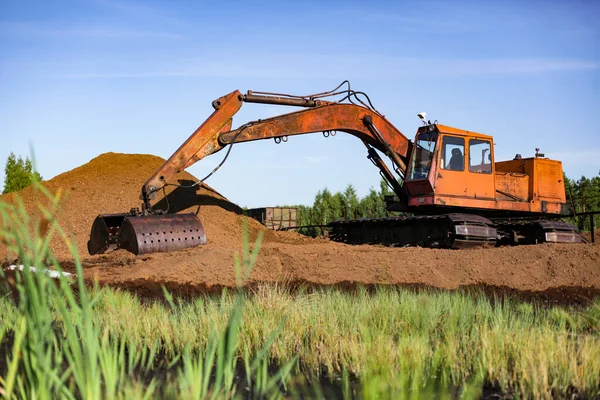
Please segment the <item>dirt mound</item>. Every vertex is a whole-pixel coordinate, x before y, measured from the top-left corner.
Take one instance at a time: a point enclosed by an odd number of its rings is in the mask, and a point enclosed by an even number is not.
[[[164,162],[162,158],[150,155],[110,153],[106,153],[77,168],[59,175],[43,184],[54,196],[61,190],[61,203],[57,217],[60,224],[75,241],[81,257],[88,258],[87,243],[93,220],[100,214],[126,212],[135,207],[140,207],[139,195],[142,185]],[[242,233],[242,209],[229,201],[210,187],[204,185],[190,189],[172,186],[166,187],[167,201],[161,193],[155,206],[173,213],[182,212],[195,212],[206,226],[209,226],[208,239],[210,243],[228,246],[233,239],[237,242]],[[0,201],[14,203],[17,196],[21,199],[30,215],[40,217],[39,204],[49,205],[48,199],[31,186],[17,193],[0,196]],[[266,230],[261,224],[254,220],[249,220],[250,237],[256,237],[258,232],[263,231],[267,241],[303,240],[294,233],[277,233]],[[58,239],[51,244],[58,259],[70,259],[70,253],[65,245]],[[198,180],[191,174],[184,172],[177,175],[175,183],[188,186]],[[0,260],[9,256],[5,246],[0,245]]]
[[[285,233],[268,231],[255,220],[249,219],[251,241],[262,231],[265,237],[256,266],[251,275],[250,284],[262,282],[282,282],[292,285],[335,285],[380,284],[423,286],[453,289],[461,287],[497,287],[526,292],[556,292],[561,287],[577,292],[580,287],[582,296],[600,290],[600,245],[547,245],[475,249],[458,251],[415,248],[392,248],[377,246],[352,246],[321,239],[310,239],[292,232]],[[60,223],[75,240],[83,260],[87,279],[132,290],[144,294],[161,294],[163,285],[176,293],[187,294],[235,285],[234,254],[241,249],[243,210],[209,187],[189,189],[169,186],[166,198],[159,199],[156,206],[173,212],[196,211],[206,229],[208,242],[206,246],[164,254],[154,254],[137,257],[124,251],[92,257],[87,256],[86,244],[93,219],[100,213],[123,212],[140,205],[139,195],[142,184],[165,161],[156,156],[107,153],[80,167],[58,176],[43,184],[54,194],[60,189],[65,193],[58,216]],[[19,193],[29,211],[35,214],[40,196],[29,187]],[[55,241],[53,248],[58,256],[68,267],[70,256],[64,245]],[[191,175],[183,172],[176,177],[185,186],[197,180]],[[14,201],[14,195],[0,197],[1,201]],[[3,254],[0,246],[0,261]]]
[[[509,288],[520,291],[537,292],[561,287],[600,288],[600,247],[587,245],[545,245],[461,250],[445,250],[414,248],[391,248],[365,245],[355,246],[316,240],[311,243],[300,245],[266,242],[262,247],[256,266],[251,275],[250,282],[282,282],[289,285],[306,284],[332,285],[337,284],[406,284],[451,289],[480,285]],[[209,291],[214,287],[235,285],[235,272],[233,266],[233,254],[240,246],[227,248],[214,245],[165,254],[154,254],[143,257],[113,253],[86,264],[86,275],[104,283],[134,290],[139,293],[149,295],[162,293],[161,285],[181,294]]]

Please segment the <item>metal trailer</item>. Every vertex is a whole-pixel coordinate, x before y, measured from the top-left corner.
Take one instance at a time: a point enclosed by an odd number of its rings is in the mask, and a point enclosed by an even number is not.
[[[298,212],[297,208],[289,207],[263,207],[261,208],[257,208],[245,210],[244,213],[250,217],[257,220],[271,230],[282,230],[298,226]]]

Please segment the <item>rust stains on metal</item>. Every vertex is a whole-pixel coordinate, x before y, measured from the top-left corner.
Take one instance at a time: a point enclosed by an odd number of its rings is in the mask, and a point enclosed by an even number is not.
[[[241,130],[237,129],[219,136],[219,143],[223,146],[227,144],[311,133],[325,131],[342,131],[355,136],[382,152],[387,152],[387,146],[367,128],[363,120],[366,116],[370,116],[372,121],[392,150],[406,163],[409,149],[409,140],[385,118],[366,108],[350,104],[328,103],[321,106],[286,114],[256,122]]]
[[[124,220],[119,237],[120,247],[129,251],[136,255],[159,252],[168,252],[202,245],[206,244],[206,236],[204,228],[200,220],[192,213],[181,214],[157,216],[146,216],[128,217]]]
[[[88,251],[90,255],[101,254],[115,250],[118,248],[118,239],[121,226],[128,213],[120,213],[116,214],[107,214],[96,216],[91,229],[90,238],[88,242]]]
[[[215,110],[200,127],[197,128],[194,132],[154,174],[150,178],[144,185],[142,191],[145,196],[152,198],[156,191],[162,187],[174,174],[183,170],[205,156],[213,153],[223,148],[219,144],[216,138],[223,129],[230,129],[232,116],[239,110],[242,104],[243,98],[240,92],[236,90],[214,101],[213,106]]]
[[[92,227],[88,244],[88,251],[90,255],[106,253],[118,249],[125,249],[136,255],[159,252],[168,252],[206,244],[206,234],[202,223],[193,213],[166,215],[151,215],[145,216],[128,213],[114,214],[101,215],[96,218]]]

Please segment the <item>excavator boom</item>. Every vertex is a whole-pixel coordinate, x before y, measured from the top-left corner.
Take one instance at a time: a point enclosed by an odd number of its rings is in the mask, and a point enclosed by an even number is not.
[[[228,131],[231,129],[233,115],[238,112],[242,105],[243,96],[240,92],[236,90],[212,102],[212,104],[215,110],[192,134],[173,154],[148,180],[143,186],[141,197],[146,207],[150,207],[149,200],[154,199],[156,192],[162,188],[175,174],[182,171],[201,159],[222,149],[223,147],[218,141],[219,132]]]
[[[145,183],[141,189],[142,210],[133,209],[128,213],[97,216],[93,225],[88,248],[90,254],[97,254],[123,247],[136,254],[148,253],[161,251],[166,252],[207,243],[203,225],[194,214],[182,214],[175,216],[162,215],[159,210],[153,210],[151,202],[175,175],[202,159],[221,150],[226,146],[238,143],[272,138],[286,141],[288,136],[321,132],[327,135],[337,131],[345,132],[362,140],[369,150],[369,158],[380,168],[382,175],[402,198],[404,193],[394,176],[373,149],[377,149],[389,156],[400,179],[404,177],[412,143],[382,115],[370,106],[357,104],[326,101],[316,98],[306,98],[266,93],[258,94],[250,92],[244,95],[236,90],[212,102],[215,110]],[[244,102],[303,107],[306,109],[261,120],[249,122],[231,131],[233,117],[240,109]]]
[[[321,132],[326,133],[340,131],[356,136],[366,144],[390,156],[398,172],[403,176],[406,170],[407,157],[410,153],[410,141],[393,125],[377,112],[359,105],[342,103],[318,101],[307,102],[273,96],[261,96],[250,94],[242,95],[238,90],[213,101],[214,112],[145,183],[142,189],[142,198],[149,207],[148,200],[154,199],[155,195],[175,174],[189,167],[203,158],[219,151],[228,145],[271,138],[287,140],[288,136]],[[230,131],[233,116],[241,107],[243,102],[307,107],[307,109],[247,123],[236,129]]]

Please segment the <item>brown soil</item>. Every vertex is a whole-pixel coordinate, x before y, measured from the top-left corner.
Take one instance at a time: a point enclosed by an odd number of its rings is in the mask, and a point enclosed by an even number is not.
[[[594,237],[595,243],[600,243],[600,228],[598,228],[594,230]],[[587,242],[591,242],[592,238],[591,236],[591,232],[584,232],[583,231],[582,236]]]
[[[270,232],[255,220],[249,220],[251,240],[263,231],[264,240],[256,266],[251,275],[250,283],[269,282],[310,285],[401,284],[452,289],[465,286],[499,287],[524,292],[553,293],[561,288],[590,296],[600,293],[600,247],[589,245],[548,245],[473,249],[456,251],[415,248],[390,248],[378,246],[351,246],[320,239],[311,239],[292,232]],[[164,161],[155,156],[106,153],[78,168],[60,175],[44,184],[53,194],[61,188],[65,194],[58,215],[59,222],[75,240],[83,261],[86,278],[105,284],[131,289],[142,294],[162,293],[162,285],[173,291],[184,294],[235,285],[234,254],[241,250],[242,220],[241,209],[207,186],[193,190],[185,189],[167,190],[171,212],[196,211],[206,229],[208,241],[206,246],[169,253],[138,256],[122,251],[92,257],[87,255],[86,244],[93,219],[100,213],[124,212],[139,205],[138,195],[142,184]],[[39,214],[36,204],[40,197],[29,187],[19,193],[28,211]],[[55,239],[53,248],[58,258],[68,265],[71,258],[65,246]],[[196,179],[189,174],[183,173],[177,176],[180,183],[188,184]],[[0,246],[0,260],[10,258],[5,247]],[[0,196],[0,201],[14,202],[14,195]],[[157,203],[160,208],[167,208],[164,198]]]

